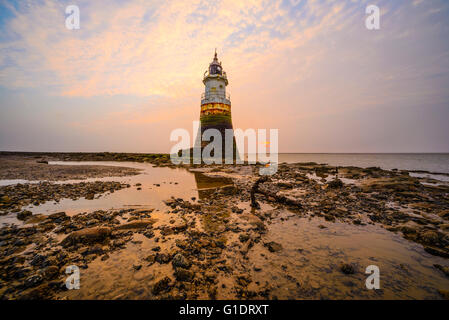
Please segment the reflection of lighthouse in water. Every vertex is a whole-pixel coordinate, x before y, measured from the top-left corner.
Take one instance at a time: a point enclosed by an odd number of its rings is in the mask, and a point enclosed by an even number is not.
[[[214,192],[220,189],[227,188],[230,190],[234,190],[234,185],[232,179],[223,177],[209,177],[201,173],[197,172],[193,172],[195,177],[196,186],[198,191],[198,195],[201,200],[209,198],[213,196]]]
[[[233,129],[231,114],[231,103],[229,94],[226,93],[226,87],[228,83],[226,72],[223,71],[222,66],[217,57],[217,52],[215,52],[214,59],[210,64],[208,69],[204,74],[203,82],[205,86],[205,91],[202,95],[201,100],[201,105],[200,120],[201,130],[200,132],[202,137],[205,130],[210,129],[217,129],[221,134],[222,157],[225,157],[225,133],[226,129]],[[195,148],[201,147],[201,150],[211,142],[209,141],[201,141],[201,145],[199,142],[199,135],[197,137]],[[235,160],[236,154],[236,145],[234,136],[232,132],[232,143],[233,157]]]

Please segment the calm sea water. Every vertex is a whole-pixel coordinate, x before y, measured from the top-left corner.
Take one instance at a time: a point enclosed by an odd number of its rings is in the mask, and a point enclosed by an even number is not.
[[[319,153],[315,154],[309,153],[282,153],[278,155],[279,163],[285,162],[288,163],[309,162],[324,163],[333,166],[353,166],[366,168],[367,167],[378,167],[389,170],[393,169],[406,170],[422,170],[432,172],[449,173],[449,153],[398,154],[351,154],[347,153],[343,154],[333,154]]]

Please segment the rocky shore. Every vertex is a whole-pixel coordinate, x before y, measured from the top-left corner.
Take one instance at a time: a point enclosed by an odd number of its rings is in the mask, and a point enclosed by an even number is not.
[[[82,197],[88,200],[91,200],[107,192],[112,193],[123,188],[127,188],[131,185],[123,184],[119,182],[103,182],[98,181],[94,182],[84,182],[69,184],[58,184],[47,182],[42,182],[34,184],[27,183],[0,187],[0,215],[4,215],[10,212],[18,212],[18,217],[27,213],[24,211],[20,212],[21,208],[30,205],[38,206],[42,203],[49,201],[59,202],[62,199],[71,199],[75,201]]]
[[[97,178],[115,176],[126,176],[139,174],[140,171],[129,167],[91,165],[62,165],[48,164],[49,161],[57,161],[65,158],[60,154],[49,155],[37,153],[38,154],[28,153],[23,154],[17,153],[10,153],[0,152],[0,180],[40,180],[53,181],[76,180],[82,180],[88,178]]]
[[[258,166],[192,166],[185,169],[205,177],[229,180],[231,184],[216,188],[207,188],[199,192],[199,199],[167,198],[163,211],[152,208],[105,209],[71,215],[61,212],[50,214],[32,214],[21,208],[31,203],[39,206],[40,202],[96,197],[131,186],[118,182],[83,182],[71,184],[58,184],[47,182],[36,184],[22,184],[0,187],[1,202],[0,207],[3,213],[16,212],[23,225],[5,225],[0,230],[0,296],[4,299],[262,299],[288,299],[403,298],[424,297],[436,299],[448,297],[449,271],[449,184],[428,178],[413,177],[406,171],[375,168],[335,167],[313,163],[281,164],[276,175],[260,181]],[[412,296],[414,268],[405,264],[394,266],[398,270],[390,282],[400,279],[401,284],[375,293],[364,290],[364,268],[346,252],[340,253],[319,254],[293,237],[282,242],[279,234],[296,228],[316,236],[317,249],[322,247],[319,241],[320,234],[338,239],[338,232],[356,233],[360,230],[373,230],[386,239],[390,233],[404,239],[403,244],[412,243],[413,250],[423,250],[437,261],[430,272],[435,279],[447,279],[417,286],[426,288],[420,296]],[[126,155],[108,154],[104,156],[39,154],[39,157],[86,161],[120,159],[153,163],[159,166],[169,166],[166,156]],[[82,271],[81,290],[66,290],[66,267],[76,264]],[[323,289],[318,275],[313,270],[327,273],[335,283]]]
[[[81,168],[78,166],[72,166],[48,165],[48,161],[105,161],[128,162],[146,162],[161,166],[173,166],[171,162],[168,154],[119,153],[111,153],[107,152],[99,153],[55,153],[33,152],[10,152],[0,151],[0,179],[54,180],[81,179],[92,177],[117,176],[122,176],[134,174],[139,174],[136,170],[128,167],[94,166],[84,166]]]

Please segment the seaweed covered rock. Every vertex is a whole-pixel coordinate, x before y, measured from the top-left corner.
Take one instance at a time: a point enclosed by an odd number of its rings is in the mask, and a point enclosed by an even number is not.
[[[335,189],[342,188],[344,185],[342,181],[339,179],[337,178],[335,179],[330,182],[329,181],[328,188]]]
[[[111,233],[111,229],[107,227],[96,227],[92,228],[89,228],[73,232],[66,237],[66,238],[62,240],[60,244],[64,247],[68,247],[79,243],[88,244],[102,242],[109,237]]]
[[[17,219],[20,220],[24,221],[28,219],[28,218],[32,216],[32,212],[25,210],[20,212],[17,215]]]
[[[345,274],[354,274],[356,272],[355,267],[351,264],[344,263],[340,265],[340,271],[344,273]]]
[[[178,268],[182,268],[186,269],[190,268],[191,264],[191,262],[180,253],[178,253],[173,257],[172,264],[175,269]]]

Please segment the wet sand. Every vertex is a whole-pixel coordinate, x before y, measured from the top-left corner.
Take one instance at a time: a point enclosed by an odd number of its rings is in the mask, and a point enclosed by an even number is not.
[[[267,194],[255,194],[261,209],[250,207],[250,193],[253,183],[258,179],[255,166],[227,166],[170,168],[143,162],[98,162],[113,171],[118,166],[140,170],[138,175],[93,177],[88,175],[82,183],[117,183],[117,189],[99,192],[92,198],[80,193],[76,200],[60,195],[59,201],[49,200],[20,206],[17,210],[7,209],[0,219],[0,295],[7,299],[302,299],[443,299],[449,290],[448,265],[448,183],[428,177],[413,177],[406,172],[348,167],[339,169],[338,176],[344,183],[336,184],[335,168],[310,163],[281,165],[277,174],[260,186]],[[65,267],[76,264],[81,270],[81,290],[66,290],[65,285]],[[378,265],[381,276],[381,290],[367,290],[365,286],[365,268],[369,265]],[[91,168],[93,162],[50,162],[49,166]],[[300,208],[292,206],[265,195],[270,193],[284,195],[301,202]],[[77,185],[80,181],[74,180],[54,181],[60,185]],[[80,236],[79,232],[89,233],[89,238]]]

